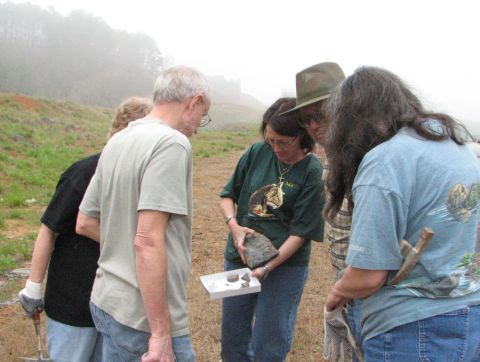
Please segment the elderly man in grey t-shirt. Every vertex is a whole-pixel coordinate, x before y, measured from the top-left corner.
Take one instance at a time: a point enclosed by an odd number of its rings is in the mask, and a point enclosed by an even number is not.
[[[100,258],[91,297],[91,311],[96,326],[104,337],[103,353],[106,361],[134,360],[151,361],[194,361],[195,357],[190,342],[186,307],[187,303],[186,285],[191,261],[192,186],[192,152],[188,137],[196,133],[198,127],[208,123],[210,102],[208,85],[204,76],[193,68],[175,67],[164,71],[156,81],[154,95],[154,106],[150,114],[144,118],[130,123],[125,130],[112,137],[103,151],[95,174],[91,181],[81,205],[77,223],[77,232],[100,242]]]

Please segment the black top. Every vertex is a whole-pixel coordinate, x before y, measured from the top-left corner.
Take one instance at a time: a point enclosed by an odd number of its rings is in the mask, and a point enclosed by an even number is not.
[[[48,317],[56,321],[66,324],[79,327],[90,327],[94,326],[89,309],[90,294],[95,276],[99,254],[99,244],[93,240],[79,235],[75,233],[76,220],[80,203],[96,168],[100,153],[81,160],[70,166],[62,175],[57,185],[56,190],[41,220],[43,224],[59,234],[55,242],[55,247],[50,261],[45,294],[45,310]]]

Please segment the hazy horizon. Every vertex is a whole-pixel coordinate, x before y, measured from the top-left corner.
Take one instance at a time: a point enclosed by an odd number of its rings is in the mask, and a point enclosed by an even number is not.
[[[65,16],[75,9],[81,9],[101,18],[111,27],[132,32],[141,32],[154,38],[171,65],[184,64],[196,67],[208,75],[219,75],[240,81],[242,91],[255,97],[267,106],[285,92],[295,93],[295,74],[302,69],[323,61],[337,61],[348,76],[360,65],[380,66],[394,72],[407,82],[424,102],[426,107],[439,112],[445,112],[465,123],[480,123],[480,112],[476,104],[480,89],[480,57],[476,45],[480,27],[474,2],[462,0],[456,3],[427,0],[419,2],[409,0],[399,3],[370,0],[359,2],[352,0],[341,0],[332,3],[301,1],[293,2],[266,0],[259,2],[248,0],[238,3],[213,0],[202,2],[179,0],[155,4],[142,0],[131,3],[117,3],[114,8],[110,2],[86,0],[14,0],[13,3],[29,2],[45,8],[51,7]]]

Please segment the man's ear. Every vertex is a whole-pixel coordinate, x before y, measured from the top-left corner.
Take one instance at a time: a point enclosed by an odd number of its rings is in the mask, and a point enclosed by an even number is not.
[[[203,96],[201,95],[194,95],[189,103],[189,108],[191,108],[193,109],[195,105],[203,103]]]

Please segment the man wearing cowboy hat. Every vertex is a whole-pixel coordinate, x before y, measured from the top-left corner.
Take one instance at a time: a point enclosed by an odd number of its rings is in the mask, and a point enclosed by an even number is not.
[[[296,82],[297,104],[298,105],[284,113],[292,112],[298,110],[300,113],[304,126],[315,141],[322,147],[325,145],[325,137],[328,126],[328,123],[325,118],[322,111],[323,104],[336,89],[339,84],[345,79],[344,73],[338,64],[333,62],[324,62],[309,67],[296,74]]]
[[[336,89],[339,84],[345,79],[344,73],[338,64],[333,62],[324,62],[309,67],[296,74],[296,83],[297,103],[295,107],[285,112],[286,113],[297,111],[300,113],[303,125],[318,145],[316,152],[318,156],[323,158],[323,148],[325,144],[325,138],[328,127],[328,122],[322,109],[325,102]],[[326,224],[326,235],[325,239],[329,242],[329,252],[332,265],[336,268],[338,272],[345,268],[345,259],[347,250],[350,231],[351,219],[351,215],[348,211],[347,204],[344,203],[337,219],[341,219],[338,225]],[[323,179],[325,179],[328,168],[324,164],[324,170]]]
[[[344,72],[337,63],[331,62],[324,62],[309,67],[301,71],[296,74],[296,94],[297,102],[296,106],[284,113],[296,111],[300,113],[303,125],[311,136],[317,142],[316,153],[323,161],[324,167],[324,173],[322,178],[325,180],[328,169],[324,155],[323,148],[325,145],[325,139],[328,127],[328,121],[323,111],[323,107],[326,101],[339,85],[345,78]],[[330,260],[337,272],[337,279],[340,278],[342,271],[346,266],[345,261],[347,253],[350,234],[352,215],[348,205],[348,201],[346,198],[333,223],[325,222],[325,239],[329,245],[328,249]],[[354,332],[357,332],[355,326],[359,327],[358,308],[355,308],[350,305],[348,309],[350,326]]]

